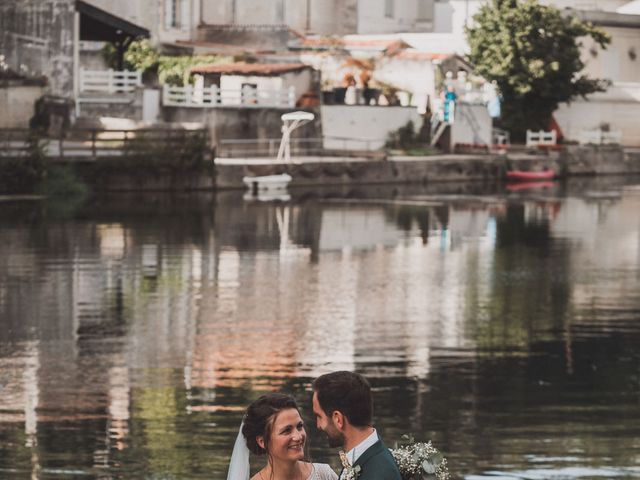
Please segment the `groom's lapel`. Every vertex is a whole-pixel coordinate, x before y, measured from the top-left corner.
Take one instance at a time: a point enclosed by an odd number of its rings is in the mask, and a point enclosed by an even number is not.
[[[384,445],[380,439],[375,443],[364,452],[360,456],[353,465],[359,465],[364,466],[365,463],[371,458],[382,451],[383,451]]]

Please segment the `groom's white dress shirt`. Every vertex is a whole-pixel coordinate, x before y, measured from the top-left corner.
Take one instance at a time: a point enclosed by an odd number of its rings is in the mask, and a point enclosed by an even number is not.
[[[359,457],[369,448],[376,443],[379,439],[378,435],[376,430],[374,429],[372,433],[360,443],[345,454],[349,462],[349,464],[353,466]],[[343,480],[347,474],[343,471],[340,479]]]

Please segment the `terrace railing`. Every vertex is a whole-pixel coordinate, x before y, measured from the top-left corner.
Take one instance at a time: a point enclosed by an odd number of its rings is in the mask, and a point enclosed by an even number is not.
[[[91,92],[96,92],[113,94],[116,93],[132,93],[137,87],[142,85],[142,75],[141,71],[118,71],[110,69],[108,70],[89,70],[82,68],[80,70],[80,93]]]
[[[197,141],[205,145],[205,149],[210,149],[208,131],[201,129],[192,130],[176,129],[152,129],[118,130],[86,129],[75,129],[64,131],[60,136],[48,137],[39,137],[37,141],[44,155],[51,160],[95,161],[100,158],[121,157],[143,153],[156,149],[168,152],[177,153],[191,142]],[[26,129],[0,129],[0,160],[4,157],[15,158],[28,156],[33,148],[33,133]]]
[[[247,87],[240,89],[220,89],[215,85],[200,88],[190,85],[182,87],[165,84],[163,88],[163,105],[173,107],[208,108],[231,107],[254,108],[268,107],[283,108],[295,108],[296,96],[294,87],[282,89],[258,89]]]
[[[291,156],[354,156],[372,158],[378,158],[383,156],[383,152],[379,151],[380,141],[346,137],[325,136],[321,138],[290,138]],[[217,158],[272,158],[275,162],[281,140],[280,138],[248,139],[222,139],[218,141],[216,150]],[[326,148],[328,143],[331,148]]]

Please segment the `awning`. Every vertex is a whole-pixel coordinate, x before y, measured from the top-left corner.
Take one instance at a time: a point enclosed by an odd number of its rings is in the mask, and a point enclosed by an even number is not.
[[[149,30],[139,26],[94,6],[81,0],[76,0],[76,9],[80,14],[80,40],[85,41],[103,41],[118,44],[122,44],[127,43],[136,38],[141,37],[149,38],[150,34]]]

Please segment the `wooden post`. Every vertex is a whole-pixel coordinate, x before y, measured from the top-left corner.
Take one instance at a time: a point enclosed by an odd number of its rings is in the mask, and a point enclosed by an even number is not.
[[[96,130],[92,130],[91,132],[92,146],[92,153],[94,160],[97,159],[96,150]]]

